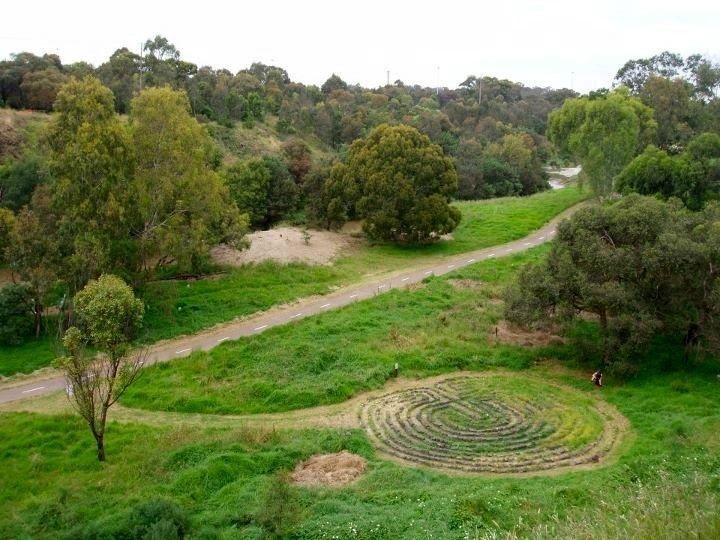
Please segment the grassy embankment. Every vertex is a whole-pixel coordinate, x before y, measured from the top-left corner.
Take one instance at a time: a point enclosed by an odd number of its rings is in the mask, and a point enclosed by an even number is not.
[[[116,537],[145,526],[160,514],[184,523],[192,538],[263,538],[260,522],[273,475],[316,453],[348,449],[369,459],[369,472],[355,484],[341,489],[289,488],[300,509],[294,519],[286,518],[295,538],[357,538],[376,539],[537,537],[546,538],[714,538],[720,536],[720,394],[714,372],[702,367],[671,368],[682,355],[680,344],[666,339],[647,355],[648,369],[626,384],[608,377],[601,394],[630,420],[633,435],[618,462],[599,469],[531,478],[467,477],[405,467],[378,458],[362,431],[342,429],[279,430],[247,427],[149,426],[136,423],[109,425],[107,465],[95,461],[92,440],[85,425],[75,417],[20,413],[0,413],[0,536],[52,538]],[[239,341],[148,371],[123,404],[185,411],[266,412],[340,401],[364,389],[380,387],[397,360],[405,376],[420,376],[459,369],[505,368],[539,374],[592,395],[585,373],[559,368],[575,366],[571,346],[532,348],[495,344],[486,337],[502,311],[494,299],[522,263],[541,257],[548,249],[544,246],[522,255],[480,263],[408,291],[397,291]],[[172,501],[178,507],[152,512],[144,504],[156,497]]]
[[[389,245],[365,246],[339,259],[331,266],[285,265],[268,262],[230,270],[220,277],[195,281],[164,281],[149,284],[141,294],[146,303],[145,328],[140,341],[147,343],[188,334],[310,295],[326,294],[338,287],[359,281],[369,274],[378,274],[430,262],[436,258],[500,244],[520,238],[536,229],[567,208],[586,198],[589,192],[570,187],[560,190],[543,192],[530,197],[518,197],[456,203],[463,211],[463,219],[450,241],[422,247],[400,247]],[[49,364],[52,360],[54,347],[51,338],[46,337],[39,342],[32,342],[16,347],[0,347],[0,375],[8,376],[18,372],[29,372]]]

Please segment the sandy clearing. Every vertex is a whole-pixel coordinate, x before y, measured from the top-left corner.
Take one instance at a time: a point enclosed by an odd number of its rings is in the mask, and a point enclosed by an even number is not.
[[[342,253],[346,253],[359,245],[363,241],[346,234],[321,230],[305,230],[295,227],[279,227],[273,229],[254,232],[247,236],[251,243],[248,249],[240,251],[225,245],[219,245],[211,250],[212,257],[217,263],[235,266],[240,266],[245,264],[271,260],[283,263],[299,262],[314,265],[326,265]]]

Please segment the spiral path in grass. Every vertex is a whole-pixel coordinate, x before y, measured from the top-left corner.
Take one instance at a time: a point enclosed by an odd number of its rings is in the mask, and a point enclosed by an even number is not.
[[[458,376],[423,386],[397,391],[369,400],[360,409],[361,423],[381,452],[408,463],[467,472],[486,473],[529,473],[579,467],[600,463],[618,444],[627,422],[614,408],[590,395],[569,388],[547,383],[539,379],[511,374],[492,374],[480,376]]]

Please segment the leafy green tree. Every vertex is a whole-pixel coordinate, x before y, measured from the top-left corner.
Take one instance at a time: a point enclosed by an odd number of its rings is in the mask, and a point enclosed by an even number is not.
[[[0,101],[11,108],[27,108],[31,106],[27,98],[35,99],[42,96],[47,96],[47,90],[55,87],[53,81],[62,76],[63,67],[58,56],[53,54],[46,54],[41,57],[28,52],[23,52],[11,55],[9,60],[0,61]],[[23,83],[28,76],[26,88],[23,90]],[[45,72],[44,75],[35,76],[34,73]],[[43,98],[42,104],[46,105],[48,100]],[[49,100],[51,106],[53,100]]]
[[[115,51],[106,62],[99,67],[97,71],[98,76],[103,83],[113,92],[115,101],[115,108],[117,112],[124,114],[128,113],[130,108],[130,102],[135,92],[139,87],[142,64],[142,60],[140,56],[123,47]]]
[[[657,142],[662,147],[667,147],[673,144],[680,144],[686,141],[692,134],[693,130],[691,126],[691,106],[690,99],[692,91],[691,85],[682,79],[668,79],[663,77],[651,76],[642,87],[640,94],[642,101],[653,110],[654,118],[657,123]]]
[[[347,83],[342,80],[339,76],[333,73],[322,85],[321,90],[324,94],[329,94],[336,90],[343,90],[347,89]]]
[[[28,287],[24,285],[10,283],[0,288],[0,344],[11,345],[16,345],[20,343],[27,337],[33,334],[34,326],[32,307],[32,296]]]
[[[582,209],[561,224],[547,260],[525,268],[507,294],[506,318],[523,325],[536,326],[551,323],[571,323],[581,315],[590,313],[596,316],[600,331],[600,355],[604,364],[629,372],[635,372],[634,355],[643,350],[658,332],[683,336],[687,355],[696,350],[716,354],[720,349],[720,302],[720,208],[714,201],[700,212],[691,212],[676,201],[664,202],[654,198],[629,195],[612,204]]]
[[[137,198],[135,208],[135,234],[139,242],[140,262],[146,272],[161,265],[175,263],[181,271],[196,270],[213,244],[221,241],[240,246],[247,229],[247,219],[240,214],[219,174],[211,168],[213,144],[206,131],[189,113],[189,103],[185,93],[165,87],[145,90],[132,100],[130,124],[135,161],[133,192]]]
[[[0,264],[7,262],[6,251],[10,244],[10,235],[15,223],[15,217],[12,211],[4,208],[0,208]]]
[[[631,159],[654,140],[656,127],[651,110],[625,91],[618,90],[595,98],[585,97],[568,100],[561,108],[552,112],[549,118],[548,137],[563,151],[568,151],[580,161],[584,172],[596,194],[600,196],[607,196],[614,191],[614,179]]]
[[[253,227],[262,227],[267,221],[267,199],[271,173],[262,159],[254,159],[244,162],[239,162],[227,168],[224,176],[232,197],[240,212],[247,214]]]
[[[674,78],[678,76],[682,73],[684,66],[684,59],[679,55],[665,50],[664,52],[646,59],[642,59],[630,60],[623,65],[616,74],[615,80],[627,87],[635,93],[639,93],[649,78],[655,76],[667,78]]]
[[[52,68],[28,73],[24,76],[20,86],[23,96],[25,104],[28,108],[46,111],[51,111],[58,92],[60,88],[65,82],[65,77],[59,70]]]
[[[34,316],[35,335],[39,338],[42,327],[42,318],[48,294],[57,280],[60,255],[59,247],[54,232],[54,224],[49,208],[49,203],[43,195],[44,191],[40,190],[35,194],[32,207],[24,207],[16,216],[9,235],[9,245],[5,252],[10,267],[29,288],[32,298],[32,312]]]
[[[346,163],[337,165],[332,171],[333,183],[350,186],[343,192],[357,195],[354,210],[355,215],[365,219],[364,229],[369,238],[404,243],[425,243],[434,241],[444,234],[453,230],[460,221],[460,211],[449,205],[449,199],[457,191],[457,174],[452,160],[444,156],[440,147],[431,143],[428,137],[409,126],[381,125],[373,130],[366,138],[357,140],[351,145]]]
[[[720,208],[716,201],[712,201],[700,212],[685,212],[681,210],[674,213],[666,231],[659,239],[656,246],[646,254],[645,260],[648,270],[644,290],[646,296],[650,298],[666,330],[684,334],[686,360],[692,352],[703,352],[716,356],[720,350],[720,276],[718,270],[720,263]],[[678,261],[682,263],[682,271],[678,271]]]
[[[270,178],[268,186],[267,205],[266,226],[274,223],[284,218],[296,209],[298,203],[299,189],[290,173],[284,160],[276,156],[264,156],[262,159],[265,166],[270,171]]]
[[[252,127],[254,121],[262,121],[265,113],[265,108],[264,101],[258,93],[252,92],[247,95],[246,104],[242,117],[243,121],[247,127]]]
[[[130,183],[133,171],[133,156],[126,130],[115,114],[113,94],[96,79],[89,77],[82,80],[72,80],[61,88],[55,106],[57,113],[49,128],[50,161],[53,178],[51,185],[54,206],[59,217],[58,233],[67,256],[68,274],[74,288],[80,288],[88,279],[112,268],[123,267],[133,256],[126,242],[130,235],[129,220],[132,205],[128,199],[131,194]],[[95,246],[91,252],[84,248],[88,244]]]
[[[43,158],[36,152],[26,152],[18,159],[0,166],[0,206],[17,211],[23,206],[29,203],[33,192],[36,186],[47,181],[46,165]]]
[[[677,155],[670,155],[663,150],[650,146],[626,166],[617,178],[617,187],[620,192],[628,192],[632,191],[648,195],[658,194],[664,198],[676,197],[682,200],[690,209],[699,210],[706,201],[720,197],[720,136],[710,133],[705,133],[691,140],[684,153]]]
[[[105,430],[108,410],[137,378],[146,357],[145,353],[129,354],[129,345],[141,324],[144,311],[143,303],[135,297],[131,288],[121,279],[112,275],[103,275],[97,280],[92,280],[74,298],[77,325],[68,328],[62,341],[69,355],[57,359],[57,364],[65,373],[69,391],[69,397],[78,412],[87,423],[96,442],[98,461],[105,461]],[[96,359],[85,350],[88,345],[101,353]]]
[[[357,186],[342,175],[332,175],[333,162],[323,161],[314,166],[307,175],[303,184],[303,191],[307,204],[306,208],[310,222],[316,225],[330,229],[338,228],[347,221],[349,216],[354,214],[354,206],[357,199]]]
[[[481,188],[478,192],[478,198],[487,198],[520,195],[523,191],[523,184],[519,177],[518,171],[507,163],[495,157],[489,156],[485,156],[481,162],[480,173],[482,177],[482,183]]]
[[[689,142],[687,149],[687,153],[695,160],[702,162],[711,162],[709,161],[720,159],[720,136],[716,133],[704,133],[699,135]]]
[[[302,185],[304,177],[309,171],[312,165],[312,161],[310,149],[306,143],[301,139],[296,137],[292,137],[283,144],[282,149],[288,163],[288,168],[294,179],[297,185]]]
[[[507,134],[498,141],[490,146],[488,153],[491,157],[494,157],[508,165],[514,170],[521,183],[522,187],[520,194],[528,195],[549,187],[535,143],[529,134]]]
[[[484,151],[483,145],[473,139],[467,139],[462,141],[459,145],[457,153],[455,157],[455,163],[458,176],[458,197],[461,199],[475,199],[482,198],[485,194],[482,167]]]
[[[704,201],[706,195],[705,191],[706,187],[700,166],[685,156],[671,156],[666,152],[652,145],[647,147],[645,151],[630,162],[617,177],[617,188],[619,192],[628,192],[632,191],[647,195],[658,194],[665,198],[674,197],[680,198],[691,208],[698,209]]]
[[[570,322],[583,312],[595,315],[599,324],[601,337],[601,357],[604,365],[622,362],[644,347],[660,325],[651,300],[644,295],[646,285],[656,277],[642,272],[647,266],[646,253],[655,246],[668,224],[669,210],[664,203],[654,199],[629,196],[610,206],[599,206],[581,209],[570,218],[559,225],[557,236],[547,260],[543,263],[528,266],[519,276],[516,285],[509,289],[506,300],[506,317],[513,322],[525,325],[541,325],[553,321]]]

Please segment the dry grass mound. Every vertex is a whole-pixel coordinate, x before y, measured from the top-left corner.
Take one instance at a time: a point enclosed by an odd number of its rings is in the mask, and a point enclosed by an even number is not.
[[[344,450],[339,453],[315,455],[297,465],[291,476],[293,483],[304,486],[318,486],[337,487],[349,484],[355,481],[364,473],[367,464],[366,459]]]

